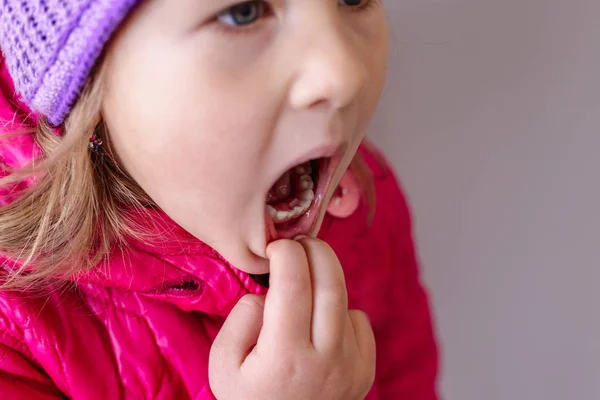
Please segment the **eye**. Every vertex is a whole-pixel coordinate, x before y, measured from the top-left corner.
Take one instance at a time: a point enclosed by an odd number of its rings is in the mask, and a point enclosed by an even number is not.
[[[245,26],[253,24],[266,14],[267,7],[264,1],[256,0],[251,0],[233,6],[221,13],[217,18],[218,22],[232,27]],[[347,0],[350,1],[358,1],[356,0]]]
[[[367,0],[339,0],[340,3],[345,6],[351,7],[355,7],[363,5],[369,1]]]
[[[353,11],[358,11],[365,10],[371,7],[377,6],[381,4],[381,0],[338,0],[338,2],[341,6],[352,10]]]

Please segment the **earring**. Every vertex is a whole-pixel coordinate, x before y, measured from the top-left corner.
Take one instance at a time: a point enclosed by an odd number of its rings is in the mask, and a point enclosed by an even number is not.
[[[95,135],[92,135],[89,142],[89,148],[96,153],[99,152],[100,148],[101,147],[103,143],[102,140]]]

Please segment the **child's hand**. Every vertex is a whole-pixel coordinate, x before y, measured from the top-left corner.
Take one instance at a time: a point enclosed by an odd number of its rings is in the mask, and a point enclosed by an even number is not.
[[[322,241],[306,238],[298,242],[283,240],[270,244],[267,251],[271,264],[270,288],[265,301],[261,297],[249,295],[240,300],[229,316],[212,346],[209,364],[209,375],[212,392],[220,400],[297,400],[330,399],[357,400],[365,397],[373,383],[375,374],[375,342],[372,330],[365,315],[358,311],[348,311],[346,286],[341,265],[331,248]]]

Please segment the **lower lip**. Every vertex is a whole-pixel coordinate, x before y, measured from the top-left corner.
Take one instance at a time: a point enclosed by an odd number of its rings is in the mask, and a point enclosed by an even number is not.
[[[266,234],[267,244],[273,241],[281,239],[292,239],[300,235],[306,235],[310,233],[316,225],[323,203],[323,198],[326,191],[331,182],[336,164],[331,158],[328,161],[320,162],[318,174],[318,181],[315,193],[315,199],[307,212],[300,217],[286,223],[276,225],[271,217],[265,212]]]

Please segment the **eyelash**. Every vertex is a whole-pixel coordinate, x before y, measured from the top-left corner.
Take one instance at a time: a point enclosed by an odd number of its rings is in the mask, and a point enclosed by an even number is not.
[[[343,7],[348,8],[351,12],[360,12],[369,10],[373,8],[375,8],[381,5],[381,0],[366,0],[366,2],[358,6],[345,6]]]
[[[233,26],[220,23],[217,18],[222,15],[230,12],[235,5],[221,11],[215,19],[216,26],[221,32],[229,34],[246,34],[258,28],[260,24],[260,20],[254,23],[244,26]],[[365,3],[358,6],[346,6],[342,5],[340,6],[347,9],[351,12],[365,12],[377,7],[381,6],[382,0],[366,0]],[[265,14],[260,19],[274,15],[271,5],[267,1],[261,0],[250,0],[236,4],[238,5],[246,2],[260,1],[265,8]]]
[[[250,0],[246,1],[243,1],[227,8],[219,13],[215,18],[214,21],[217,29],[223,33],[230,34],[245,34],[250,32],[257,28],[260,24],[260,20],[270,16],[273,14],[271,5],[263,0]],[[233,8],[242,4],[247,3],[251,3],[254,2],[260,2],[264,8],[264,15],[256,22],[248,25],[240,26],[235,26],[229,25],[222,23],[218,20],[219,17],[233,11]]]

